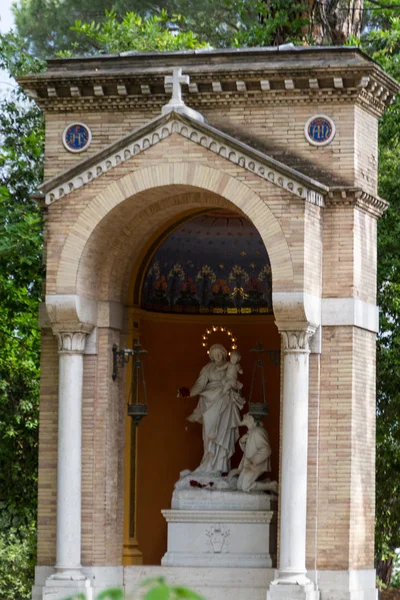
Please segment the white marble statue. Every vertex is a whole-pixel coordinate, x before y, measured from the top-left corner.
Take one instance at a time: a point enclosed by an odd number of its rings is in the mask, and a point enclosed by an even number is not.
[[[278,489],[277,482],[265,481],[256,481],[262,473],[271,471],[271,448],[267,432],[261,423],[257,423],[252,415],[246,414],[243,418],[241,425],[247,427],[248,432],[241,437],[239,441],[240,446],[243,452],[243,456],[240,464],[238,468],[231,471],[229,476],[239,475],[237,482],[237,490],[246,492],[257,491],[271,491],[277,493]]]
[[[199,395],[199,401],[193,413],[188,417],[188,421],[202,423],[203,431],[204,454],[201,463],[194,473],[200,474],[211,473],[218,474],[230,471],[230,460],[235,451],[235,444],[239,437],[239,425],[241,421],[240,411],[245,402],[241,395],[240,391],[242,384],[237,381],[237,375],[242,372],[239,364],[240,356],[237,352],[231,363],[227,363],[227,350],[220,344],[214,344],[210,349],[209,353],[210,361],[201,371],[199,377],[190,391],[190,397]]]
[[[238,375],[244,373],[240,364],[241,356],[237,350],[233,350],[230,355],[230,360],[223,365],[224,366],[217,368],[225,371],[225,377],[224,382],[223,393],[228,393],[231,389],[239,391],[243,388],[243,384],[238,380]]]

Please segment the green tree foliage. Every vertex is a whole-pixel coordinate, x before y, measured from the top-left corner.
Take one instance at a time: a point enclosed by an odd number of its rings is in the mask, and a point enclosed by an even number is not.
[[[131,600],[162,600],[204,600],[204,598],[195,592],[183,586],[170,586],[163,577],[147,579],[141,582],[138,587],[131,592],[128,596]],[[123,590],[119,588],[113,588],[104,591],[97,595],[96,600],[124,600],[125,596]],[[78,594],[79,595],[65,599],[67,600],[85,600],[85,594]]]
[[[44,126],[42,114],[17,85],[15,90],[0,100],[0,262],[0,598],[7,600],[26,600],[30,597],[35,557],[35,542],[34,533],[36,520],[40,334],[37,320],[42,288],[42,218],[39,208],[31,197],[42,180]],[[104,28],[88,32],[87,37],[96,35],[103,46],[121,44],[132,35],[132,27],[136,27],[133,42],[142,50],[184,49],[196,45],[195,36],[189,32],[180,35],[172,41],[170,32],[157,20],[137,20],[133,14],[113,29],[114,17],[110,14]],[[12,76],[41,71],[45,64],[28,53],[26,42],[14,34],[0,35],[0,68],[7,69]]]
[[[366,0],[364,8],[362,0],[321,0],[317,2],[277,0],[114,0],[111,5],[99,0],[18,0],[15,12],[17,28],[22,37],[4,35],[0,40],[0,63],[14,73],[40,70],[43,64],[26,53],[25,42],[34,56],[42,57],[61,52],[86,53],[157,50],[193,49],[206,42],[215,47],[268,45],[289,42],[342,43],[348,37],[375,58],[391,75],[400,80],[400,12],[397,0]],[[40,293],[37,275],[40,271],[40,217],[37,207],[28,197],[39,180],[41,167],[42,122],[38,111],[17,91],[1,104],[0,132],[4,147],[0,154],[0,219],[6,233],[0,244],[0,378],[1,428],[0,467],[9,462],[14,463],[0,480],[0,501],[6,509],[7,528],[24,522],[34,507],[34,498],[38,356],[38,343],[35,312]],[[376,555],[379,574],[386,583],[390,582],[391,561],[395,548],[400,546],[400,261],[398,246],[400,235],[400,104],[397,100],[381,119],[379,143],[380,194],[390,202],[390,208],[379,222],[378,237],[378,302],[381,308],[381,328],[377,351],[377,500]],[[8,493],[6,482],[16,482],[19,476],[28,480]],[[22,510],[22,489],[26,489],[28,512]],[[364,15],[362,43],[357,37],[360,28],[360,15]]]
[[[41,180],[43,148],[43,126],[41,113],[31,101],[17,88],[0,102],[0,228],[2,232],[0,241],[0,440],[0,510],[3,525],[18,526],[23,522],[26,526],[34,516],[36,503],[37,423],[39,365],[39,333],[37,323],[37,313],[41,292],[42,261],[41,257],[42,229],[40,211],[30,196]],[[15,36],[2,36],[0,43],[0,66],[7,67],[12,75],[38,68],[37,62],[15,51],[23,48]]]
[[[127,13],[121,21],[117,18],[115,11],[107,11],[105,20],[100,23],[83,23],[77,20],[71,29],[79,35],[79,39],[84,39],[86,44],[90,42],[95,49],[111,53],[134,51],[142,52],[149,51],[174,51],[198,48],[207,45],[198,41],[196,35],[190,31],[178,31],[174,34],[170,31],[168,14],[163,10],[159,16],[155,15],[146,19],[132,12]],[[175,22],[182,20],[176,17]]]
[[[312,42],[323,43],[344,43],[350,34],[359,35],[363,10],[363,0],[320,0],[313,2],[304,0],[115,0],[110,4],[100,0],[17,0],[14,11],[17,28],[22,37],[28,41],[35,56],[48,57],[58,52],[72,51],[76,54],[89,54],[104,48],[94,44],[93,30],[87,38],[81,35],[82,23],[95,28],[97,24],[107,21],[105,10],[112,10],[118,22],[125,21],[127,12],[133,12],[146,21],[157,16],[171,31],[184,33],[195,32],[199,41],[215,47],[276,45],[290,42],[299,43]],[[139,25],[128,18],[127,28]],[[76,21],[81,25],[77,28],[73,26]]]
[[[398,97],[381,118],[379,132],[379,194],[390,202],[390,207],[378,223],[378,304],[380,308],[380,330],[377,347],[377,400],[376,521],[375,549],[377,573],[380,579],[386,586],[390,585],[394,558],[400,545],[400,254],[399,250],[400,228],[400,102]],[[400,82],[400,9],[394,8],[394,2],[388,1],[381,10],[377,3],[371,3],[370,26],[362,37],[362,46],[391,75]]]
[[[86,38],[72,28],[75,22],[95,24],[107,20],[106,11],[112,9],[120,22],[124,21],[126,13],[133,12],[146,20],[155,16],[160,17],[164,22],[164,14],[168,15],[168,27],[172,31],[190,32],[193,28],[201,41],[209,43],[214,46],[227,46],[241,27],[252,24],[257,17],[257,2],[242,0],[173,0],[114,0],[110,3],[104,0],[18,0],[14,8],[15,20],[18,32],[29,44],[32,52],[39,57],[46,58],[54,55],[58,52],[74,50],[75,54],[93,53],[95,50],[92,37]],[[184,20],[177,15],[186,15]]]
[[[35,528],[32,526],[18,530],[12,529],[6,532],[0,532],[0,597],[3,600],[30,600],[31,596],[32,576],[34,565],[34,554],[32,550],[35,546],[36,541]]]
[[[251,23],[244,23],[232,37],[232,44],[238,47],[269,46],[292,42],[298,43],[307,38],[310,18],[305,5],[301,2],[293,2],[293,0],[271,0],[267,2],[260,0],[255,3],[257,15]]]
[[[42,241],[42,227],[40,211],[29,196],[41,181],[43,153],[43,120],[39,109],[17,88],[0,100],[0,363],[0,597],[9,600],[24,600],[30,598],[35,552],[35,536],[37,485],[37,452],[39,381],[39,331],[37,321],[38,305],[41,295],[42,263],[41,255]],[[42,69],[42,64],[25,53],[23,41],[12,34],[0,37],[0,67],[5,68],[13,75]]]

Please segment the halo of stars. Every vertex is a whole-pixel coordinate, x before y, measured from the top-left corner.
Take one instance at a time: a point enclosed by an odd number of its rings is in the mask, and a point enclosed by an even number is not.
[[[202,347],[207,349],[207,354],[209,354],[209,337],[213,334],[219,332],[225,333],[228,337],[230,345],[230,352],[228,352],[229,356],[231,351],[237,349],[237,338],[233,333],[231,329],[225,326],[212,325],[208,327],[202,335]]]

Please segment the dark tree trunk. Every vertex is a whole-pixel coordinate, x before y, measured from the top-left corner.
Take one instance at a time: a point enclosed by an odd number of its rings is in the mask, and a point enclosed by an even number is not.
[[[391,557],[385,560],[377,560],[376,565],[376,571],[377,575],[382,582],[389,588],[392,574],[393,562],[393,558]]]
[[[310,24],[309,33],[317,45],[330,43],[336,45],[342,45],[347,41],[350,35],[359,36],[361,31],[363,11],[363,0],[310,0]]]
[[[364,0],[292,0],[289,15],[291,19],[300,18],[304,19],[308,24],[301,28],[301,32],[294,32],[290,22],[277,28],[273,36],[272,45],[278,45],[283,44],[298,36],[308,40],[311,39],[313,44],[320,45],[344,45],[351,34],[359,38],[361,31]],[[264,0],[266,11],[265,15],[259,15],[259,21],[262,25],[266,20],[276,17],[282,9],[279,0]],[[286,5],[285,10],[288,10]]]

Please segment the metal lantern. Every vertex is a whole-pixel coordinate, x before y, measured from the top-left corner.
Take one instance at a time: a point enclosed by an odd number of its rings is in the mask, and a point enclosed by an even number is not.
[[[253,353],[257,353],[257,357],[254,364],[249,399],[249,412],[257,422],[261,422],[266,415],[267,417],[269,408],[266,400],[264,364],[263,366],[262,355],[265,354],[269,358],[270,362],[278,366],[279,362],[280,352],[277,350],[264,350],[261,342],[258,342],[256,348],[249,350]],[[256,377],[258,370],[261,376],[262,402],[252,402],[253,390]]]
[[[125,349],[119,350],[116,344],[113,345],[113,372],[112,377],[115,382],[119,368],[123,368],[129,361],[132,356],[132,373],[127,412],[128,416],[132,417],[136,426],[140,424],[141,419],[148,414],[147,395],[146,385],[144,375],[144,369],[141,356],[147,353],[138,342],[134,342],[133,349]]]

